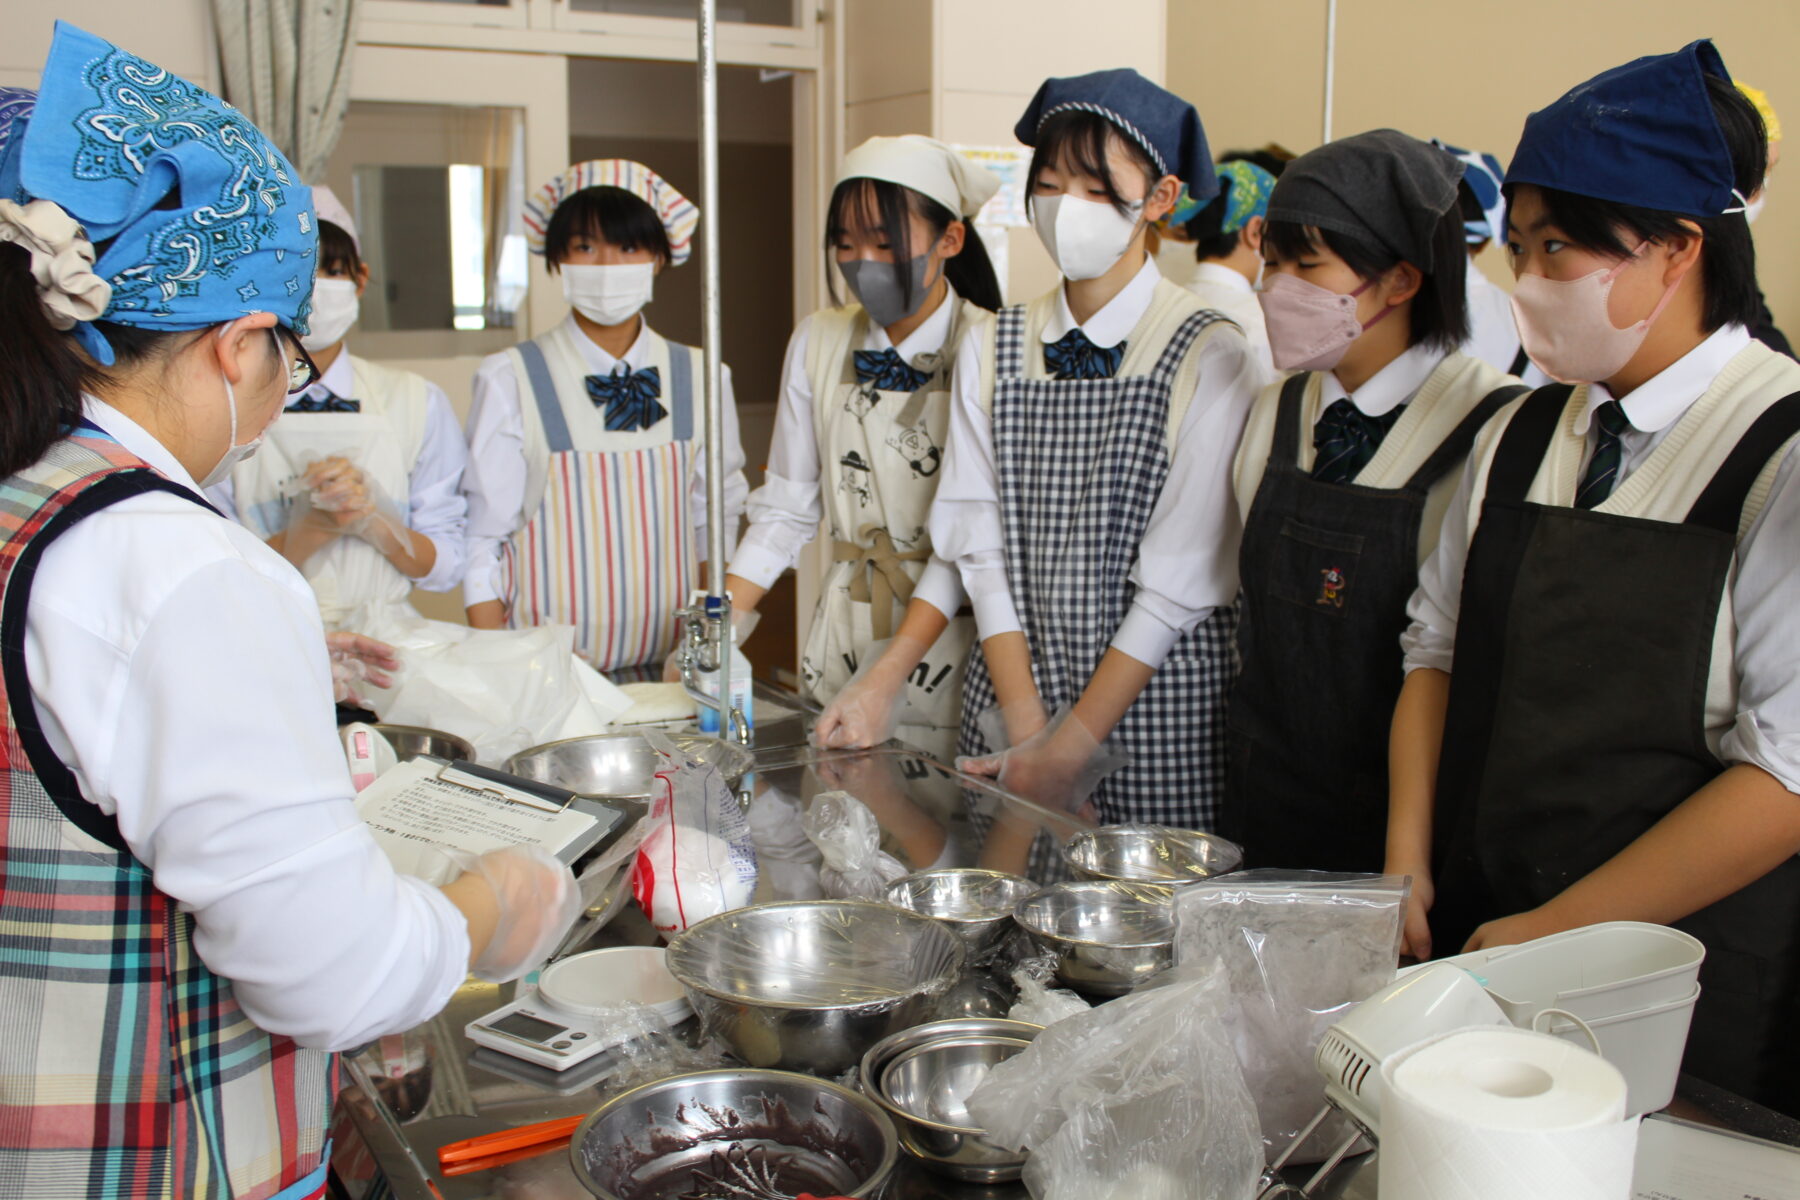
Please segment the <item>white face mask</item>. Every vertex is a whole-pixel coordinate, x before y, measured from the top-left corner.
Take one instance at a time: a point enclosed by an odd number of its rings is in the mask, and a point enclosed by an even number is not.
[[[233,386],[229,378],[221,373],[221,379],[224,386],[229,416],[229,431],[228,446],[218,462],[198,483],[202,490],[213,488],[227,479],[235,466],[254,457],[263,442],[266,429],[244,445],[237,445],[238,417]],[[278,363],[286,359],[279,332],[271,328],[276,344],[276,352]],[[221,329],[219,337],[223,337],[226,331]]]
[[[310,332],[301,339],[305,349],[312,353],[318,353],[336,344],[343,339],[359,317],[360,302],[355,281],[346,279],[320,279],[315,283],[310,320]]]
[[[652,300],[655,263],[630,264],[563,265],[560,269],[564,298],[570,306],[587,318],[603,326],[621,325],[639,313]]]
[[[1105,274],[1123,257],[1137,232],[1143,201],[1133,205],[1129,215],[1122,214],[1108,201],[1095,202],[1065,193],[1033,199],[1032,221],[1037,234],[1065,278],[1074,281],[1093,279]]]

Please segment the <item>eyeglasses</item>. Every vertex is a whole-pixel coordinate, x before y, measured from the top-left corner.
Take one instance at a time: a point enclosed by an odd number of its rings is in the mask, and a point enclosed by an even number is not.
[[[296,335],[285,326],[278,324],[271,329],[277,344],[277,354],[285,358],[283,346],[284,340],[291,343],[296,356],[288,367],[287,394],[291,396],[303,393],[321,378],[322,372],[310,356]]]

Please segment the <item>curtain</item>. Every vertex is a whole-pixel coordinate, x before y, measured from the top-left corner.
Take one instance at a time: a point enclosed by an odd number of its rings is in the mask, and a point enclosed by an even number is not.
[[[211,0],[224,84],[224,98],[242,111],[284,151],[305,181],[322,180],[328,157],[339,136],[349,96],[351,62],[359,0]]]

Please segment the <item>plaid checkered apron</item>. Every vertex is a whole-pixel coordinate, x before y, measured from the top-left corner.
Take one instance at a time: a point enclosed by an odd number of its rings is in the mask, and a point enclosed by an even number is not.
[[[150,1197],[291,1198],[321,1195],[325,1182],[324,1135],[335,1090],[335,1059],[259,1031],[239,1009],[229,984],[203,965],[192,946],[193,919],[154,886],[149,870],[127,850],[114,820],[81,797],[71,771],[50,751],[31,701],[25,654],[26,616],[32,579],[44,549],[78,520],[128,497],[159,489],[200,500],[159,476],[96,428],[85,424],[32,467],[0,483],[0,660],[4,673],[0,819],[0,1198]]]
[[[1003,519],[1007,573],[1041,696],[1052,712],[1077,700],[1130,608],[1136,587],[1127,579],[1169,470],[1170,391],[1184,360],[1208,326],[1227,319],[1206,309],[1188,315],[1147,374],[1100,380],[1051,380],[1026,376],[1027,309],[1003,309],[997,320],[992,428]],[[1225,704],[1235,670],[1235,608],[1225,605],[1180,639],[1113,736],[1131,755],[1131,763],[1102,782],[1094,798],[1102,822],[1148,821],[1210,830],[1225,778]],[[963,755],[990,752],[978,718],[996,703],[983,655],[975,654],[967,674],[960,745]]]

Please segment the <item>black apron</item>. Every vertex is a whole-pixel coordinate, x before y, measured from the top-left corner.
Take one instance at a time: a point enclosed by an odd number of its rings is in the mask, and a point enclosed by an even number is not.
[[[1605,863],[1724,770],[1705,739],[1705,706],[1716,618],[1730,580],[1744,500],[1764,466],[1800,428],[1800,393],[1778,402],[1755,421],[1680,524],[1525,501],[1572,390],[1555,385],[1535,392],[1500,441],[1466,566],[1447,719],[1437,786],[1433,943],[1443,954],[1457,954],[1479,922],[1535,908]],[[1755,883],[1675,924],[1703,941],[1708,949],[1684,1069],[1711,1083],[1788,1112],[1800,1110],[1796,1021],[1800,1016],[1800,861],[1790,859]]]
[[[1241,549],[1240,649],[1242,668],[1230,704],[1230,747],[1225,832],[1245,846],[1248,866],[1377,872],[1383,867],[1388,806],[1387,757],[1389,727],[1403,680],[1400,638],[1407,625],[1406,605],[1417,585],[1419,528],[1430,488],[1466,458],[1478,430],[1498,409],[1528,390],[1516,385],[1499,388],[1477,405],[1400,489],[1319,482],[1298,466],[1306,374],[1298,374],[1283,386],[1267,465],[1247,519]]]

